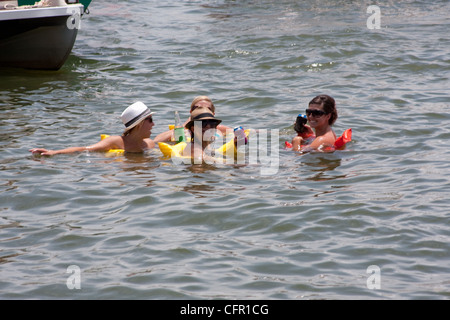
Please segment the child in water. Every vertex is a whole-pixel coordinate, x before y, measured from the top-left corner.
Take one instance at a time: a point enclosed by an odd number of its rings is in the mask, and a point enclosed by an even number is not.
[[[292,147],[295,143],[295,145],[305,145],[309,144],[314,140],[315,136],[313,131],[310,126],[306,125],[307,121],[307,119],[306,115],[300,114],[297,117],[296,121],[294,124],[294,130],[296,131],[297,135],[297,136],[292,139]]]

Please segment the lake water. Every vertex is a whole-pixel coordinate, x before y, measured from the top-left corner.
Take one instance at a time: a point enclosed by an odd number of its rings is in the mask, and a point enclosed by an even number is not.
[[[379,4],[380,14],[366,10],[373,1],[145,1],[92,1],[89,15],[84,15],[72,54],[61,70],[54,72],[2,69],[0,79],[0,299],[450,299],[450,96],[449,1],[388,1]],[[220,166],[178,165],[162,158],[159,148],[145,154],[110,157],[101,153],[84,153],[35,158],[27,151],[33,147],[60,148],[97,143],[101,134],[121,134],[123,127],[118,116],[130,104],[140,99],[156,112],[152,138],[173,124],[173,112],[177,109],[185,120],[193,97],[208,94],[216,105],[216,115],[225,125],[267,130],[279,134],[276,166],[270,174],[262,174],[268,163]],[[339,136],[346,128],[353,128],[353,140],[344,150],[329,154],[300,154],[284,150],[284,142],[295,136],[291,124],[313,97],[324,92],[336,98],[339,117],[333,128]]]

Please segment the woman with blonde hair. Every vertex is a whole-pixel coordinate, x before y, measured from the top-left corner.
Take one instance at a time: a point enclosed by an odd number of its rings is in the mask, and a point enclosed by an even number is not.
[[[199,107],[193,110],[191,114],[192,119],[186,123],[185,127],[190,133],[190,138],[188,141],[187,145],[184,149],[182,155],[190,157],[194,163],[201,163],[205,161],[212,163],[216,162],[216,159],[212,158],[211,155],[210,145],[215,139],[215,133],[222,120],[215,118],[213,113],[209,108]]]
[[[209,109],[215,116],[215,107],[212,100],[208,96],[202,95],[203,96],[198,96],[194,98],[190,106],[190,116],[193,111],[199,108],[204,108]],[[156,136],[154,140],[156,143],[161,142],[166,142],[174,140],[174,131],[173,129],[162,133]],[[227,130],[232,130],[232,128],[219,124],[216,129],[223,134],[226,134]],[[189,130],[185,130],[185,134],[189,141],[190,134]],[[184,126],[191,121],[191,116],[185,121]]]

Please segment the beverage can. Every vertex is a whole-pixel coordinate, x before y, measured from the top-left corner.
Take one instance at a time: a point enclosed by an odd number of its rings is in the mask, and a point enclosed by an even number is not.
[[[242,126],[239,126],[234,128],[234,134],[237,139],[237,141],[238,145],[242,145],[247,143],[247,138],[245,132],[245,131]]]

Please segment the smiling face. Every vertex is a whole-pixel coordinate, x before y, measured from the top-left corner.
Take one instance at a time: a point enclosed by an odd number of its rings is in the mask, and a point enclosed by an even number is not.
[[[151,134],[151,131],[154,125],[153,119],[152,116],[148,116],[150,117],[145,118],[140,125],[140,129],[143,134],[146,138],[149,138]]]
[[[309,102],[308,108],[317,110],[311,114],[315,124],[320,121],[322,116],[328,118],[328,125],[333,125],[338,117],[335,100],[331,96],[325,95],[318,95]],[[320,114],[320,110],[326,113],[327,116]],[[312,117],[308,117],[308,121],[309,119]]]
[[[323,108],[323,105],[317,104],[310,104],[306,112],[307,117],[309,124],[312,128],[323,127],[321,126],[326,126],[328,125],[331,114],[327,113],[326,114]]]

